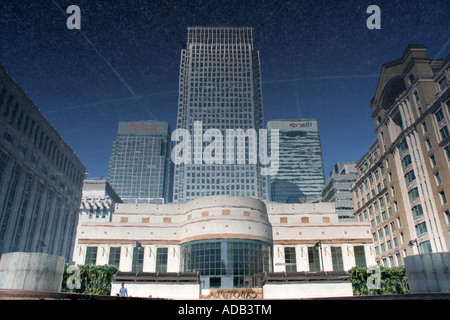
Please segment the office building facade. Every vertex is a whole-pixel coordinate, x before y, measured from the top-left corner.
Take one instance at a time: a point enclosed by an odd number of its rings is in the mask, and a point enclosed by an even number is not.
[[[117,138],[113,143],[111,156],[109,162],[107,180],[123,201],[137,201],[141,200],[150,201],[153,199],[161,199],[165,203],[172,202],[172,184],[173,164],[171,160],[171,155],[172,145],[169,124],[165,122],[154,121],[149,121],[119,122]]]
[[[358,176],[356,168],[356,162],[338,162],[330,173],[330,175],[322,191],[322,201],[327,202],[335,202],[336,210],[340,220],[354,220],[354,210],[351,189],[353,183],[357,180]]]
[[[432,59],[426,56],[426,47],[419,45],[409,45],[400,59],[382,65],[379,82],[370,105],[375,123],[377,137],[357,166],[359,176],[352,189],[356,221],[370,221],[378,265],[391,266],[402,265],[406,256],[420,253],[448,251],[450,243],[450,220],[449,215],[450,205],[448,201],[450,193],[450,130],[450,100],[449,80],[450,54],[444,59]]]
[[[196,124],[201,124],[201,134],[210,129],[215,129],[225,136],[226,130],[258,130],[263,128],[263,115],[259,53],[253,46],[253,29],[248,27],[190,27],[187,33],[187,47],[181,51],[177,129],[186,129],[193,138]],[[207,144],[198,140],[191,149],[194,160],[190,163],[176,164],[174,178],[174,202],[181,202],[203,196],[224,194],[246,196],[267,200],[267,188],[266,177],[261,175],[259,165],[248,162],[239,165],[237,159],[232,163],[227,162],[207,164],[201,159],[202,151]],[[241,142],[248,152],[248,142]]]
[[[45,118],[27,95],[0,65],[0,254],[17,251],[46,253],[62,256],[68,261],[72,256],[82,186],[85,174],[85,168],[69,145],[65,142],[56,130]]]
[[[279,165],[276,173],[270,175],[270,187],[271,201],[284,203],[289,202],[301,202],[320,201],[322,189],[325,182],[323,163],[318,123],[317,119],[294,119],[290,120],[271,120],[267,122],[267,128],[269,131],[269,147],[272,143],[271,134],[271,129],[279,129]]]

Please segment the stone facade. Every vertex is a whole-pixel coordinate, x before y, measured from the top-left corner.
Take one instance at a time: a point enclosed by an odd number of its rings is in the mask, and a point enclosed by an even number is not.
[[[36,106],[26,94],[0,65],[0,254],[17,251],[46,253],[62,256],[67,260],[71,257],[74,243],[83,182],[85,174],[85,168],[69,145],[65,142],[56,130],[45,118]]]
[[[450,244],[450,205],[449,201],[450,193],[450,98],[449,82],[450,54],[444,59],[432,59],[427,57],[425,47],[421,45],[410,45],[401,58],[383,65],[375,95],[371,102],[372,116],[374,118],[377,137],[357,166],[359,177],[352,189],[356,220],[370,222],[377,263],[388,267],[402,265],[405,257],[413,254],[432,252],[447,252]]]

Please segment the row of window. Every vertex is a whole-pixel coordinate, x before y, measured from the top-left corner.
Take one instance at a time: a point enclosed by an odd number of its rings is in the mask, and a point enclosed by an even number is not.
[[[144,251],[143,247],[138,246],[133,248],[132,259],[132,266],[131,271],[136,272],[143,272]],[[156,268],[155,272],[167,272],[168,248],[161,247],[156,249]],[[115,266],[119,268],[121,257],[121,247],[109,247],[109,253],[108,264]],[[98,247],[92,246],[86,247],[85,264],[97,265]]]
[[[76,220],[76,214],[77,208],[71,207],[69,203],[63,200],[59,193],[48,187],[18,162],[13,161],[11,171],[6,171],[8,164],[13,159],[6,153],[0,150],[0,183],[1,189],[6,191],[0,213],[0,252],[19,251],[32,252],[32,251],[62,254],[68,253],[75,228],[72,227]],[[4,238],[10,234],[14,235],[12,239]],[[19,186],[23,180],[23,189]],[[41,228],[37,229],[39,221]]]
[[[322,260],[323,258],[323,253],[319,251],[324,250],[319,246],[312,246],[308,248],[308,255],[309,271],[321,271]],[[297,263],[296,252],[295,247],[284,247],[285,267],[286,265],[285,272],[297,272]],[[340,271],[344,270],[342,251],[342,247],[331,247],[331,255],[332,261],[333,271]],[[353,246],[354,252],[355,262],[357,267],[367,267],[364,246]]]
[[[73,163],[61,150],[58,145],[41,127],[33,117],[26,112],[25,109],[16,102],[14,96],[3,87],[0,91],[0,114],[10,125],[14,127],[29,139],[29,143],[40,150],[48,159],[49,161],[65,174],[69,178],[71,182],[78,186],[81,186],[84,173],[79,172]],[[4,139],[11,144],[13,144],[15,138],[13,133],[5,130]],[[19,149],[24,155],[26,152],[26,148],[23,144],[19,144]]]
[[[384,166],[380,166],[380,167],[374,170],[355,191],[355,194],[357,202],[358,209],[371,199],[376,193],[381,192],[382,189],[387,186],[386,181],[384,178],[385,171]],[[365,198],[364,195],[365,193],[367,193]]]

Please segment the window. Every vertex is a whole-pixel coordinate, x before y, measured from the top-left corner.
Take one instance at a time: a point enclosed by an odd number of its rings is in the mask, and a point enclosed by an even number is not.
[[[406,139],[405,139],[399,144],[398,148],[399,152],[399,154],[401,154],[405,151],[408,150],[408,145]]]
[[[342,255],[342,248],[340,247],[331,247],[331,251],[333,267],[333,271],[340,271],[344,270],[343,260]]]
[[[402,159],[401,164],[403,169],[404,169],[409,166],[412,162],[411,156],[409,154],[407,155]]]
[[[121,248],[119,247],[110,247],[109,260],[108,264],[111,265],[113,265],[119,268],[120,260],[120,254]]]
[[[415,226],[415,228],[417,236],[419,236],[425,233],[427,233],[427,227],[425,222],[423,222]]]
[[[222,276],[233,277],[233,287],[242,287],[250,285],[254,285],[259,281],[258,274],[271,271],[271,265],[270,261],[271,253],[271,246],[263,242],[250,240],[202,240],[186,243],[181,245],[181,266],[183,272],[193,272],[194,270],[200,272],[202,276],[209,276],[220,277]]]
[[[432,149],[432,145],[430,139],[428,138],[424,141],[426,142],[427,150],[431,150]]]
[[[17,250],[22,233],[24,224],[25,216],[25,212],[27,208],[30,201],[30,194],[34,179],[34,175],[29,171],[26,175],[26,180],[25,180],[23,192],[21,197],[19,209],[17,213],[16,224],[14,231],[15,235],[11,247]]]
[[[287,272],[295,272],[297,271],[296,262],[296,255],[295,248],[293,247],[285,247],[284,250],[286,267],[285,270]]]
[[[444,150],[447,157],[447,160],[450,160],[450,145],[448,145],[444,147]]]
[[[443,205],[447,203],[447,198],[446,200],[445,192],[443,191],[439,193],[441,200],[441,202]]]
[[[168,252],[168,248],[157,248],[156,257],[156,272],[167,272],[167,268]]]
[[[13,144],[14,140],[14,136],[10,133],[6,131],[5,131],[4,135],[4,139],[10,143],[11,144]]]
[[[308,253],[309,267],[310,271],[320,271],[320,263],[319,248],[316,246],[312,247],[308,247]]]
[[[421,205],[421,204],[418,205],[413,207],[411,210],[413,217],[416,218],[423,215],[423,209]]]
[[[389,229],[388,225],[385,225],[384,228],[384,230],[386,237],[390,237],[389,236],[390,232],[389,234]]]
[[[410,190],[408,193],[409,200],[412,201],[418,198],[419,196],[418,188],[417,187],[415,188]]]
[[[142,272],[143,270],[144,250],[144,248],[140,246],[133,248],[132,265],[132,271],[135,272]]]
[[[85,264],[88,265],[86,264],[96,265],[97,256],[97,252],[98,248],[96,247],[87,247],[86,249]]]
[[[364,246],[354,246],[354,252],[355,262],[357,267],[365,267],[367,266],[366,263],[365,253]]]
[[[434,175],[436,183],[438,186],[441,185],[442,181],[440,177],[439,172],[436,172]]]
[[[416,177],[413,170],[408,172],[405,175],[405,181],[407,185],[416,179]]]
[[[424,134],[427,133],[428,130],[426,122],[424,121],[422,124],[422,129]]]
[[[421,243],[420,242],[419,247],[420,253],[432,253],[432,249],[430,241],[425,241]]]
[[[390,225],[391,230],[393,234],[394,236],[395,234],[395,223],[393,222],[391,222]]]
[[[439,109],[435,114],[436,119],[438,123],[444,119],[444,115],[442,109]]]
[[[446,125],[444,126],[439,130],[441,137],[442,140],[446,139],[450,134],[447,126]]]
[[[416,103],[418,104],[420,103],[420,99],[417,91],[414,91],[413,93]],[[410,78],[411,82],[415,81],[414,80],[414,75],[412,74],[411,73]],[[411,77],[412,75],[412,79]]]
[[[440,90],[441,91],[443,91],[448,85],[448,80],[444,74],[444,77],[439,80],[438,82]]]

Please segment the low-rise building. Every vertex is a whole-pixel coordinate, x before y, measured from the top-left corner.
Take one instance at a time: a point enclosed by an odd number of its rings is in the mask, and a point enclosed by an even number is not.
[[[375,264],[369,223],[340,222],[333,203],[284,204],[278,203],[266,203],[257,199],[233,196],[209,196],[181,203],[165,204],[117,204],[111,222],[86,222],[80,224],[73,260],[78,264],[112,264],[117,266],[121,272],[168,273],[199,273],[202,288],[261,288],[264,274],[269,272],[332,271],[344,271],[356,266],[366,266]]]

